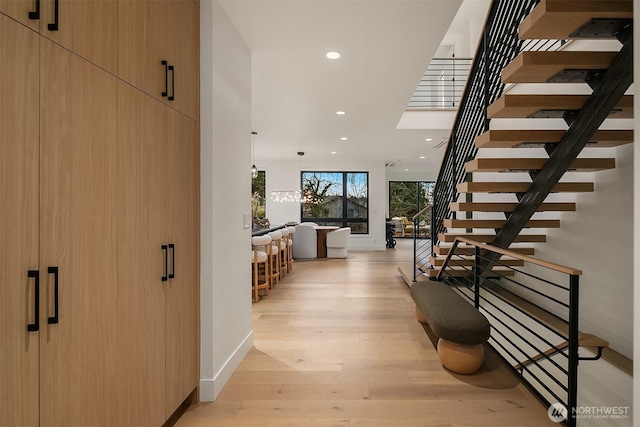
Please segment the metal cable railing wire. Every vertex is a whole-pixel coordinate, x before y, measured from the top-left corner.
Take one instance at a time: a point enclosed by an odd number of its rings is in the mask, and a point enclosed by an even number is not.
[[[446,149],[434,191],[434,198],[432,216],[432,245],[438,244],[438,234],[446,231],[442,221],[451,215],[449,203],[456,200],[458,195],[456,186],[464,181],[466,175],[464,165],[465,161],[472,159],[477,151],[474,145],[475,138],[489,128],[485,109],[502,94],[505,86],[500,80],[501,70],[523,49],[523,42],[518,38],[517,29],[520,22],[540,0],[526,0],[515,2],[503,0],[494,0],[491,5],[486,22],[482,39],[477,49],[475,57]]]

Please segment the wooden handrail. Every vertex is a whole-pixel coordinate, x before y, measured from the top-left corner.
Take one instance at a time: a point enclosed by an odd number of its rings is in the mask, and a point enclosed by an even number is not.
[[[469,238],[457,237],[455,241],[464,243],[507,256],[525,261],[532,264],[537,265],[556,271],[571,275],[582,275],[582,271],[574,268],[550,262],[541,260],[521,254],[504,249],[496,247],[470,239]]]
[[[430,210],[432,207],[432,205],[427,205],[420,211],[415,215],[412,218],[413,222],[414,221],[421,215],[428,210]]]

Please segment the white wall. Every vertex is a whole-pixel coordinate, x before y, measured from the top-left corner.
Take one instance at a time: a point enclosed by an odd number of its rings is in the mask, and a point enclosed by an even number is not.
[[[216,0],[202,0],[200,4],[201,22],[201,364],[200,401],[213,401],[253,344],[253,335],[251,322],[250,271],[249,267],[250,229],[243,229],[243,215],[250,212],[251,57],[250,53]]]
[[[257,161],[258,169],[266,171],[266,177],[267,217],[272,225],[285,223],[289,221],[301,222],[300,204],[295,202],[274,202],[270,197],[271,191],[287,191],[300,190],[301,171],[330,171],[369,172],[369,235],[351,235],[348,249],[355,250],[384,250],[386,243],[385,230],[386,208],[385,173],[384,163],[361,162],[357,160],[345,161],[337,158],[329,164],[315,161],[312,157],[301,157],[297,162],[274,160]]]

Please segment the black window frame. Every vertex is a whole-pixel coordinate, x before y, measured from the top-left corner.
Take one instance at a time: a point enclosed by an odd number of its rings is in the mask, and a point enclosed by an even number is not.
[[[304,202],[300,202],[300,214],[301,222],[314,222],[320,225],[324,223],[341,224],[341,227],[348,227],[350,223],[361,223],[365,224],[366,232],[359,232],[352,228],[352,234],[366,235],[370,234],[369,221],[369,171],[316,171],[306,170],[300,172],[300,178],[301,188],[304,193],[304,178],[305,174],[342,174],[342,217],[338,218],[328,217],[304,217]],[[366,176],[366,216],[363,218],[351,218],[347,215],[349,211],[348,206],[348,183],[347,178],[349,174],[362,174]]]

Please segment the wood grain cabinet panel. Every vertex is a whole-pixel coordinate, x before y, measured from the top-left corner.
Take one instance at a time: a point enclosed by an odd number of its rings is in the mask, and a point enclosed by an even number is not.
[[[76,53],[91,62],[113,73],[117,72],[118,20],[118,0],[0,0],[0,11],[39,32],[45,37]]]
[[[28,332],[27,324],[35,322],[35,279],[27,277],[28,270],[38,270],[38,187],[39,183],[38,158],[38,124],[39,118],[38,95],[38,38],[36,34],[5,16],[0,15],[0,62],[4,64],[0,86],[0,188],[0,255],[3,264],[0,270],[0,426],[38,426],[39,410],[37,398],[39,366],[39,331]],[[41,318],[40,325],[44,326]]]
[[[45,318],[55,315],[53,275],[47,273],[52,265],[59,269],[59,324],[47,324],[41,335],[41,364],[40,389],[41,419],[44,424],[52,426],[79,425],[117,425],[122,398],[118,393],[118,353],[126,349],[118,347],[118,286],[117,157],[116,132],[117,81],[115,77],[46,39],[41,39],[40,99],[42,115],[40,125],[41,164],[40,211],[40,272],[46,276],[43,282],[45,298],[40,315]]]
[[[118,364],[121,368],[118,378],[119,390],[131,404],[127,406],[129,413],[124,424],[139,426],[160,426],[165,420],[165,285],[161,278],[165,274],[164,255],[161,246],[166,243],[166,229],[169,219],[166,200],[166,116],[168,107],[127,84],[119,86],[118,113],[118,166],[119,194],[117,203],[119,228],[118,279],[118,321],[121,326],[118,341],[119,349],[136,349],[132,351],[121,351],[118,355]]]
[[[166,397],[167,417],[177,408],[198,385],[199,347],[199,250],[199,151],[197,122],[171,109],[168,113],[167,145],[168,210],[170,214],[169,241],[175,244],[175,263],[171,270],[175,277],[169,280],[166,289],[166,370],[167,380]]]
[[[0,256],[4,262],[0,277],[0,425],[23,426],[116,425],[161,426],[198,385],[199,290],[199,155],[198,122],[181,111],[130,85],[96,63],[5,14],[20,3],[0,0],[0,58],[7,65],[0,79],[0,198]],[[35,322],[39,317],[39,330],[28,331],[27,324]],[[36,277],[28,277],[28,270],[37,275],[40,295],[36,295]],[[162,251],[162,245],[171,245],[176,250]],[[177,3],[160,7],[170,11]],[[163,275],[175,275],[163,282]]]
[[[181,0],[168,0],[164,1],[142,0],[138,1],[120,0],[119,5],[119,21],[118,73],[119,77],[175,109],[184,113],[194,119],[198,118],[199,107],[198,50],[198,5],[191,1]]]

